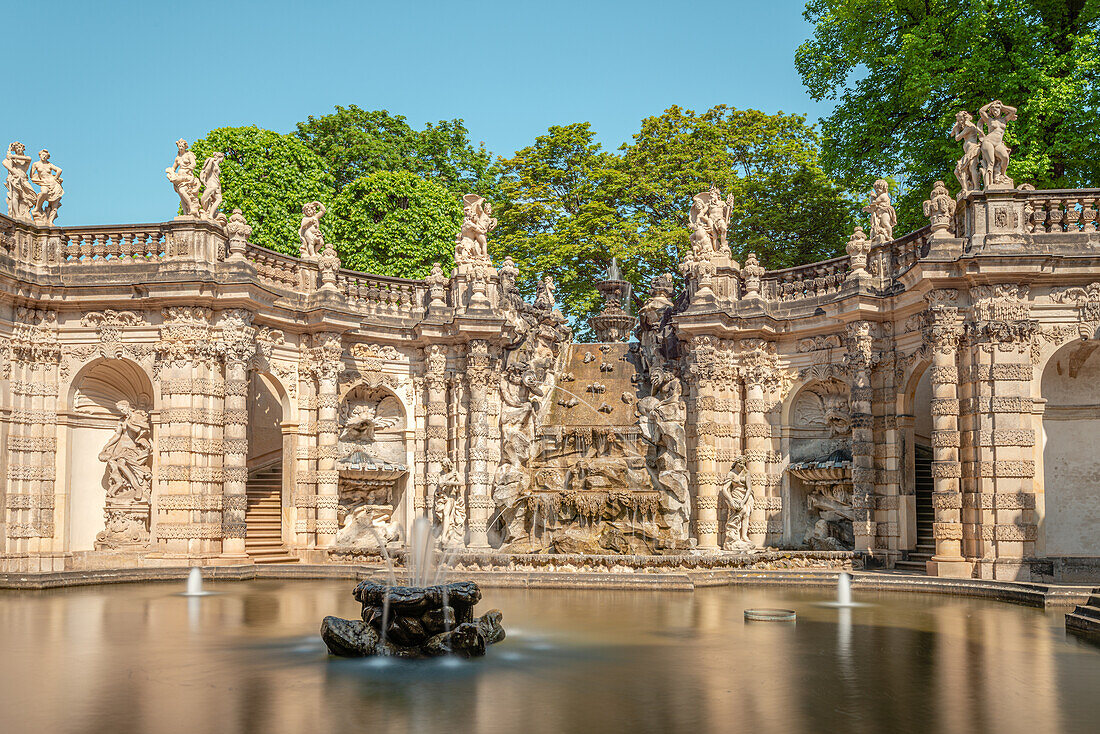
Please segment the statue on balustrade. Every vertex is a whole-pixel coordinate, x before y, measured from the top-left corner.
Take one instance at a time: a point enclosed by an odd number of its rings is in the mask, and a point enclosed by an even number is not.
[[[204,188],[201,200],[200,216],[204,219],[218,221],[225,227],[226,221],[225,215],[218,212],[223,200],[223,192],[221,182],[221,164],[225,157],[223,152],[216,152],[205,160],[199,179]]]
[[[463,483],[451,459],[447,457],[441,461],[440,476],[433,496],[433,512],[435,523],[438,529],[440,544],[445,547],[463,547],[467,513]]]
[[[300,257],[307,259],[316,259],[325,248],[325,242],[319,225],[320,219],[326,212],[326,208],[317,200],[303,205],[302,210],[303,217],[300,226]]]
[[[32,214],[38,194],[30,184],[29,179],[29,169],[31,162],[31,158],[25,155],[25,146],[18,141],[14,141],[9,146],[3,165],[8,172],[5,184],[7,189],[7,215],[13,219],[29,223],[33,221]]]
[[[729,473],[719,486],[719,497],[727,509],[727,517],[725,525],[725,536],[722,549],[729,551],[750,549],[754,547],[749,538],[749,520],[754,507],[754,495],[749,487],[745,456],[738,456],[734,461]]]
[[[481,196],[474,194],[467,194],[463,197],[464,207],[464,216],[460,231],[456,239],[455,262],[459,265],[475,264],[486,265],[491,264],[487,248],[487,234],[497,226],[498,220],[492,217],[492,207]]]
[[[963,143],[963,155],[956,164],[955,174],[960,184],[960,196],[964,196],[971,191],[979,190],[980,186],[981,142],[982,132],[974,122],[971,114],[964,110],[956,113],[956,121],[951,133],[954,139]]]
[[[151,473],[152,455],[151,424],[147,411],[132,407],[128,401],[118,401],[117,406],[121,416],[112,436],[97,458],[107,464],[107,496],[109,503],[116,502],[139,503],[148,501],[151,493]]]
[[[166,175],[180,198],[181,203],[182,217],[198,217],[200,212],[199,195],[201,183],[194,173],[197,162],[195,155],[190,151],[188,142],[181,138],[176,142],[178,153],[172,166],[166,169]]]
[[[695,196],[689,215],[692,232],[690,239],[693,255],[696,259],[708,260],[715,256],[730,257],[730,252],[727,236],[728,225],[734,202],[733,194],[728,195],[723,201],[720,191],[716,185],[712,185],[710,189]]]
[[[981,153],[984,184],[986,188],[1013,188],[1014,182],[1006,175],[1010,157],[1010,150],[1004,142],[1004,137],[1008,123],[1017,119],[1017,108],[1003,104],[1000,100],[995,100],[982,107],[979,111],[980,119],[986,129],[981,141]]]
[[[52,226],[56,218],[64,191],[61,185],[63,181],[61,177],[62,169],[50,162],[50,155],[48,150],[44,149],[39,152],[39,160],[32,165],[30,172],[30,179],[32,183],[37,184],[39,188],[33,212],[34,224],[41,226]]]
[[[874,191],[867,206],[863,207],[862,211],[870,215],[870,225],[869,229],[872,244],[880,244],[891,241],[893,237],[893,229],[897,224],[897,214],[891,202],[888,183],[883,179],[879,179],[874,182]]]

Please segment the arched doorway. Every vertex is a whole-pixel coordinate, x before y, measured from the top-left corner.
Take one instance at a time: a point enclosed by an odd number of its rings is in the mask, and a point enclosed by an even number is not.
[[[286,396],[281,386],[271,375],[253,370],[249,378],[247,467],[248,467],[245,550],[254,563],[279,563],[296,562],[296,558],[289,553],[286,546],[284,529],[287,519],[284,509],[285,484],[284,475],[284,457],[288,454],[282,426]]]
[[[1041,438],[1044,488],[1037,500],[1040,523],[1038,554],[1042,556],[1100,556],[1100,537],[1095,530],[1100,524],[1100,454],[1096,449],[1100,436],[1100,342],[1091,340],[1064,345],[1048,361],[1041,379],[1041,397],[1045,399]]]
[[[904,426],[901,453],[901,461],[905,474],[901,487],[900,521],[904,525],[901,547],[906,551],[904,559],[896,562],[896,568],[924,573],[935,552],[932,462],[933,458],[931,401],[932,393],[929,363],[916,366],[909,382],[910,387],[904,394],[905,406],[899,417],[899,428]]]
[[[103,534],[106,528],[105,512],[108,490],[108,466],[99,457],[114,437],[124,415],[120,405],[148,413],[153,406],[153,388],[150,379],[139,365],[124,359],[99,359],[88,364],[74,377],[69,395],[68,410],[60,418],[68,433],[68,505],[67,509],[68,549],[75,552],[94,550],[104,544]],[[148,471],[152,471],[152,453],[150,445],[146,462]],[[146,516],[142,521],[147,534],[149,520]]]

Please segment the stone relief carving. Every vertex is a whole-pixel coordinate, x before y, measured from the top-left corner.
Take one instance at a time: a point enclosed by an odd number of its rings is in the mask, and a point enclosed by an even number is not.
[[[677,543],[686,543],[688,539],[691,504],[687,463],[686,406],[682,398],[681,380],[671,372],[659,371],[649,375],[652,386],[651,395],[641,398],[635,406],[642,435],[650,446],[646,463],[653,480],[653,485],[658,488],[661,523],[666,528],[670,539]]]
[[[304,259],[317,259],[325,247],[324,238],[319,225],[320,219],[326,212],[325,206],[316,200],[303,205],[302,210],[303,216],[300,225],[300,256]]]
[[[197,163],[195,155],[190,151],[188,142],[181,138],[176,143],[178,152],[172,166],[166,169],[166,176],[174,188],[181,201],[181,212],[183,217],[198,217],[200,212],[199,194],[201,183],[194,174]]]
[[[1052,290],[1049,296],[1053,302],[1069,305],[1073,304],[1078,310],[1078,333],[1082,340],[1094,338],[1100,326],[1100,283],[1094,282],[1082,287],[1078,286]]]
[[[803,353],[829,349],[838,348],[842,346],[841,341],[839,336],[830,334],[831,335],[820,336],[802,339],[798,342],[797,347],[798,352]]]
[[[831,438],[840,438],[850,434],[850,416],[848,400],[848,388],[846,384],[836,379],[828,379],[801,391],[794,406],[793,417],[794,425],[810,427],[819,426],[828,429]]]
[[[145,410],[131,406],[128,401],[119,401],[116,406],[121,415],[114,433],[99,455],[99,460],[106,463],[107,500],[105,510],[105,529],[96,537],[96,548],[101,549],[145,544],[149,538],[149,526],[152,468],[152,432],[148,414]]]
[[[893,240],[893,229],[897,224],[897,214],[891,202],[888,183],[883,179],[879,179],[874,182],[873,191],[868,204],[861,210],[870,215],[870,226],[869,230],[872,245],[885,243]]]
[[[718,495],[727,509],[727,517],[724,529],[723,549],[729,551],[751,550],[754,546],[749,537],[749,519],[754,507],[754,496],[748,482],[748,474],[744,456],[738,456],[734,461],[728,474],[719,486]]]
[[[103,357],[110,359],[116,359],[122,356],[126,350],[123,340],[124,328],[130,326],[135,326],[143,323],[142,318],[133,311],[117,311],[108,309],[101,312],[91,312],[84,315],[80,321],[83,326],[92,326],[96,327],[100,341],[99,352]]]
[[[480,195],[470,193],[463,196],[464,210],[464,218],[455,244],[455,265],[491,265],[487,247],[487,234],[496,227],[498,222],[492,215],[492,207]]]

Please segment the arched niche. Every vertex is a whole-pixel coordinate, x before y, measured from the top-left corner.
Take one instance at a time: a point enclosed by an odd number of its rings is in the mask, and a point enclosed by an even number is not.
[[[797,465],[817,459],[825,459],[839,449],[850,449],[850,421],[849,386],[838,378],[813,379],[801,387],[791,398],[787,412],[788,434],[788,451],[791,465]],[[828,489],[826,485],[813,483],[801,477],[799,471],[787,471],[787,483],[789,495],[783,504],[786,515],[787,543],[798,547],[805,543],[820,516],[810,496]]]
[[[1044,402],[1041,439],[1044,491],[1042,500],[1044,506],[1040,554],[1046,556],[1100,556],[1100,537],[1095,530],[1100,524],[1100,454],[1096,449],[1100,436],[1100,341],[1074,341],[1058,349],[1048,361],[1042,374],[1040,392]]]
[[[247,460],[250,467],[265,465],[282,459],[284,450],[283,422],[290,409],[287,393],[277,378],[268,373],[254,370],[249,374],[248,411],[248,449]]]
[[[148,411],[153,410],[154,390],[150,378],[140,366],[126,359],[98,359],[83,367],[73,378],[68,396],[68,409],[63,418],[67,425],[68,475],[68,527],[69,551],[86,551],[94,549],[97,534],[104,530],[107,486],[107,467],[99,458],[100,453],[112,438],[122,416],[117,404],[124,400],[134,407]]]

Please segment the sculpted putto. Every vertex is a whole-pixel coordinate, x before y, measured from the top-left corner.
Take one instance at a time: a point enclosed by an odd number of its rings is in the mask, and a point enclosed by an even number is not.
[[[303,205],[302,212],[303,216],[300,226],[300,257],[305,258],[317,258],[326,246],[319,225],[320,219],[326,212],[325,206],[316,200]]]
[[[464,218],[456,242],[455,258],[456,264],[491,264],[487,249],[487,234],[497,226],[498,221],[492,215],[492,208],[481,196],[474,194],[467,194],[463,197],[464,207]]]
[[[724,550],[743,550],[754,547],[749,538],[749,521],[754,505],[754,497],[748,485],[748,477],[745,458],[739,455],[734,461],[729,473],[719,486],[719,496],[728,511],[725,529]]]
[[[173,186],[181,202],[182,216],[189,217],[199,216],[200,207],[199,202],[199,191],[202,184],[194,174],[197,161],[194,153],[190,152],[188,142],[181,138],[176,142],[178,153],[172,166],[166,169],[166,176]]]
[[[690,213],[691,238],[692,254],[699,259],[709,259],[716,254],[728,257],[730,253],[727,236],[728,225],[734,202],[733,194],[728,195],[723,201],[720,191],[716,185],[712,185],[710,189],[695,196]]]
[[[893,240],[893,229],[897,223],[897,214],[891,203],[888,183],[883,179],[879,179],[874,182],[874,191],[867,206],[863,207],[862,211],[870,215],[870,232],[872,244],[880,244]]]

